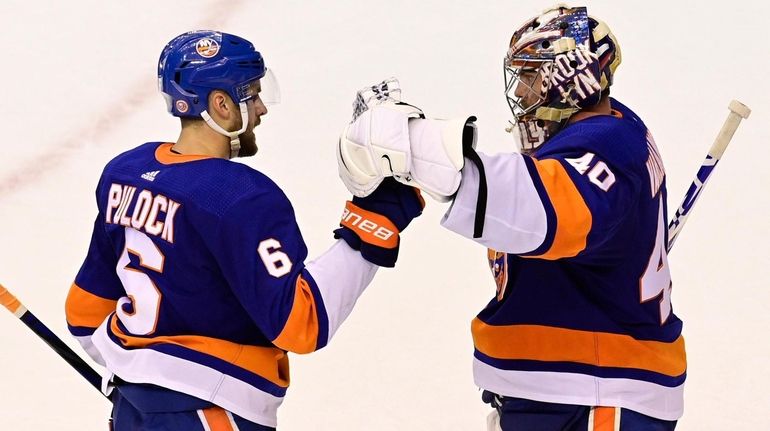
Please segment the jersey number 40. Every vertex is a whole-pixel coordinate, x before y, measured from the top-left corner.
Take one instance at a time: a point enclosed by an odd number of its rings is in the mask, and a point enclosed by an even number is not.
[[[662,326],[666,321],[671,313],[671,295],[672,285],[666,249],[665,232],[666,226],[663,214],[663,202],[662,195],[659,199],[659,206],[657,228],[655,243],[648,261],[646,269],[639,281],[641,302],[645,303],[659,297],[660,323]]]

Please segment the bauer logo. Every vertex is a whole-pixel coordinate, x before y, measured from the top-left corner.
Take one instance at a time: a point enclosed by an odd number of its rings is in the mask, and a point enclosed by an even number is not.
[[[196,50],[198,54],[205,58],[211,58],[217,55],[219,51],[220,47],[218,42],[213,39],[209,38],[205,38],[199,40],[196,45]]]
[[[383,223],[387,223],[387,219],[383,220],[376,220],[376,217],[372,217],[368,212],[362,211],[363,215],[350,210],[352,209],[347,207],[343,211],[341,224],[354,231],[361,238],[366,242],[387,248],[395,248],[398,244],[398,238],[392,229],[383,225]]]
[[[185,113],[189,110],[189,106],[187,102],[183,100],[177,100],[175,103],[176,109],[181,113]]]

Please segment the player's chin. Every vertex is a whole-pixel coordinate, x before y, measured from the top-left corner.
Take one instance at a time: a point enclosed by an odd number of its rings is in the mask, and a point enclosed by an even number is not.
[[[240,151],[239,149],[238,157],[247,157],[254,156],[258,152],[258,148],[255,140],[255,136],[252,134],[249,136],[244,136],[242,135],[240,140],[241,146]]]

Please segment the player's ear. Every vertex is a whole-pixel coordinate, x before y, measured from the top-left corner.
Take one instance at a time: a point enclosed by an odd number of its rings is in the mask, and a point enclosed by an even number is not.
[[[217,117],[224,120],[229,120],[232,115],[232,105],[227,94],[221,91],[216,90],[209,93],[209,114],[216,119]]]

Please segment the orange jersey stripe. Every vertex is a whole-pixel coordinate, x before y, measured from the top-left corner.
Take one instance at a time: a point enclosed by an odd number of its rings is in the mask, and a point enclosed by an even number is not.
[[[526,256],[526,257],[552,260],[575,256],[586,247],[587,237],[592,227],[592,216],[589,209],[580,193],[562,164],[557,160],[550,159],[544,160],[533,159],[533,161],[553,207],[556,217],[556,229],[553,241],[549,250],[538,256]]]
[[[289,373],[288,358],[285,352],[279,348],[243,345],[219,339],[195,335],[163,336],[148,338],[137,337],[125,334],[117,324],[117,316],[112,316],[110,329],[120,340],[123,346],[131,348],[142,348],[163,343],[174,344],[213,356],[256,374],[282,387],[289,387]]]
[[[616,407],[593,407],[593,428],[588,431],[614,431],[617,429],[615,423]]]
[[[340,225],[349,228],[366,243],[385,248],[391,249],[398,246],[399,229],[386,217],[363,209],[348,201],[345,208]]]
[[[97,328],[109,314],[115,311],[116,307],[117,301],[104,298],[96,295],[85,290],[73,283],[69,291],[65,304],[65,309],[66,319],[69,325],[78,327]]]
[[[300,276],[297,280],[295,290],[294,302],[289,316],[282,331],[272,342],[277,346],[285,350],[300,353],[308,353],[316,350],[319,327],[319,323],[317,313],[317,308],[313,294],[307,282]]]
[[[482,353],[493,358],[504,359],[532,360],[550,362],[572,362],[605,367],[631,368],[647,370],[674,377],[682,375],[686,370],[686,360],[684,340],[681,336],[672,343],[637,340],[630,336],[617,334],[576,330],[536,325],[512,325],[498,326],[488,325],[477,318],[471,323],[475,347]]]
[[[203,409],[202,412],[210,431],[233,431],[230,421],[225,411],[219,407],[210,407],[212,408]]]
[[[213,158],[211,156],[203,155],[186,155],[173,153],[171,150],[173,143],[165,143],[160,145],[159,145],[155,152],[155,158],[161,163],[166,165]]]

